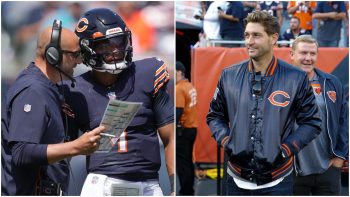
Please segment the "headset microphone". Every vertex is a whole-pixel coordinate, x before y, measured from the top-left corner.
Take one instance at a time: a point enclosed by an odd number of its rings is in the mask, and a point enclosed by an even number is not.
[[[60,73],[61,73],[65,76],[70,80],[71,80],[71,87],[74,88],[75,86],[75,84],[76,80],[71,76],[64,72],[60,67],[56,67],[56,69],[58,69]]]

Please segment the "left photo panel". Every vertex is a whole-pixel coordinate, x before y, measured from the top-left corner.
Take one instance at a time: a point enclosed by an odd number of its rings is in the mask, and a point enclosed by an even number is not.
[[[174,118],[174,82],[175,46],[174,1],[98,1],[92,2],[46,1],[7,1],[1,3],[2,16],[1,23],[1,121],[1,196],[28,195],[111,196],[151,196],[174,195],[175,157]]]

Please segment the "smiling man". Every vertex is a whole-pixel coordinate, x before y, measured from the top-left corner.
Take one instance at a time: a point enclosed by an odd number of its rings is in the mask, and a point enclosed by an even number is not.
[[[293,43],[291,54],[291,58],[294,62],[294,64],[306,72],[315,96],[316,102],[319,107],[322,121],[321,134],[301,151],[299,153],[296,158],[296,174],[294,186],[294,195],[340,195],[340,169],[345,161],[348,157],[348,111],[342,84],[335,76],[323,72],[315,68],[318,52],[318,42],[309,35],[298,36]]]
[[[244,34],[249,60],[224,69],[217,85],[207,118],[207,122],[216,141],[223,146],[229,157],[227,182],[227,195],[292,195],[292,168],[293,158],[299,151],[319,134],[321,122],[319,117],[318,110],[306,73],[274,57],[273,49],[278,39],[280,29],[277,18],[270,15],[266,12],[256,10],[248,15]],[[301,126],[294,131],[294,121]]]

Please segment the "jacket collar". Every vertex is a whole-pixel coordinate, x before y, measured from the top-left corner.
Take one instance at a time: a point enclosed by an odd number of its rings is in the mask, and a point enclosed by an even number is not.
[[[330,79],[330,78],[329,74],[326,73],[316,68],[314,68],[316,74],[320,77],[326,79]]]
[[[277,65],[277,58],[275,58],[274,55],[268,67],[267,68],[265,75],[266,76],[268,77],[273,75],[275,72]],[[253,70],[253,63],[251,59],[250,59],[248,64],[248,68],[249,72],[253,72],[254,68]]]

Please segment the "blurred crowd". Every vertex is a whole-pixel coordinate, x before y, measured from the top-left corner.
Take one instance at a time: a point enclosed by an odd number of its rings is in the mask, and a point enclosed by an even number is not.
[[[112,9],[118,13],[124,20],[132,32],[134,55],[134,60],[140,59],[146,57],[159,57],[168,63],[169,73],[173,74],[174,53],[175,49],[174,42],[174,3],[165,1],[133,2],[121,1],[123,2],[105,2],[99,1],[83,2],[79,2],[33,1],[16,1],[12,2],[1,2],[1,19],[2,17],[1,44],[2,87],[9,85],[16,75],[30,62],[34,60],[36,43],[37,37],[39,32],[46,27],[52,25],[53,19],[61,19],[63,27],[74,30],[76,24],[83,13],[90,9],[103,7]],[[79,65],[75,71],[75,75],[82,73],[84,69],[89,69],[85,66]]]
[[[349,5],[348,1],[258,1],[201,1],[198,10],[194,15],[194,18],[203,21],[203,30],[199,35],[198,47],[210,46],[210,41],[215,40],[230,41],[224,42],[219,46],[232,47],[238,47],[243,46],[244,34],[244,20],[249,13],[255,10],[263,10],[278,18],[278,21],[281,27],[279,41],[279,47],[284,47],[289,46],[296,37],[300,35],[309,34],[316,38],[321,47],[349,47],[349,18],[348,13]]]

